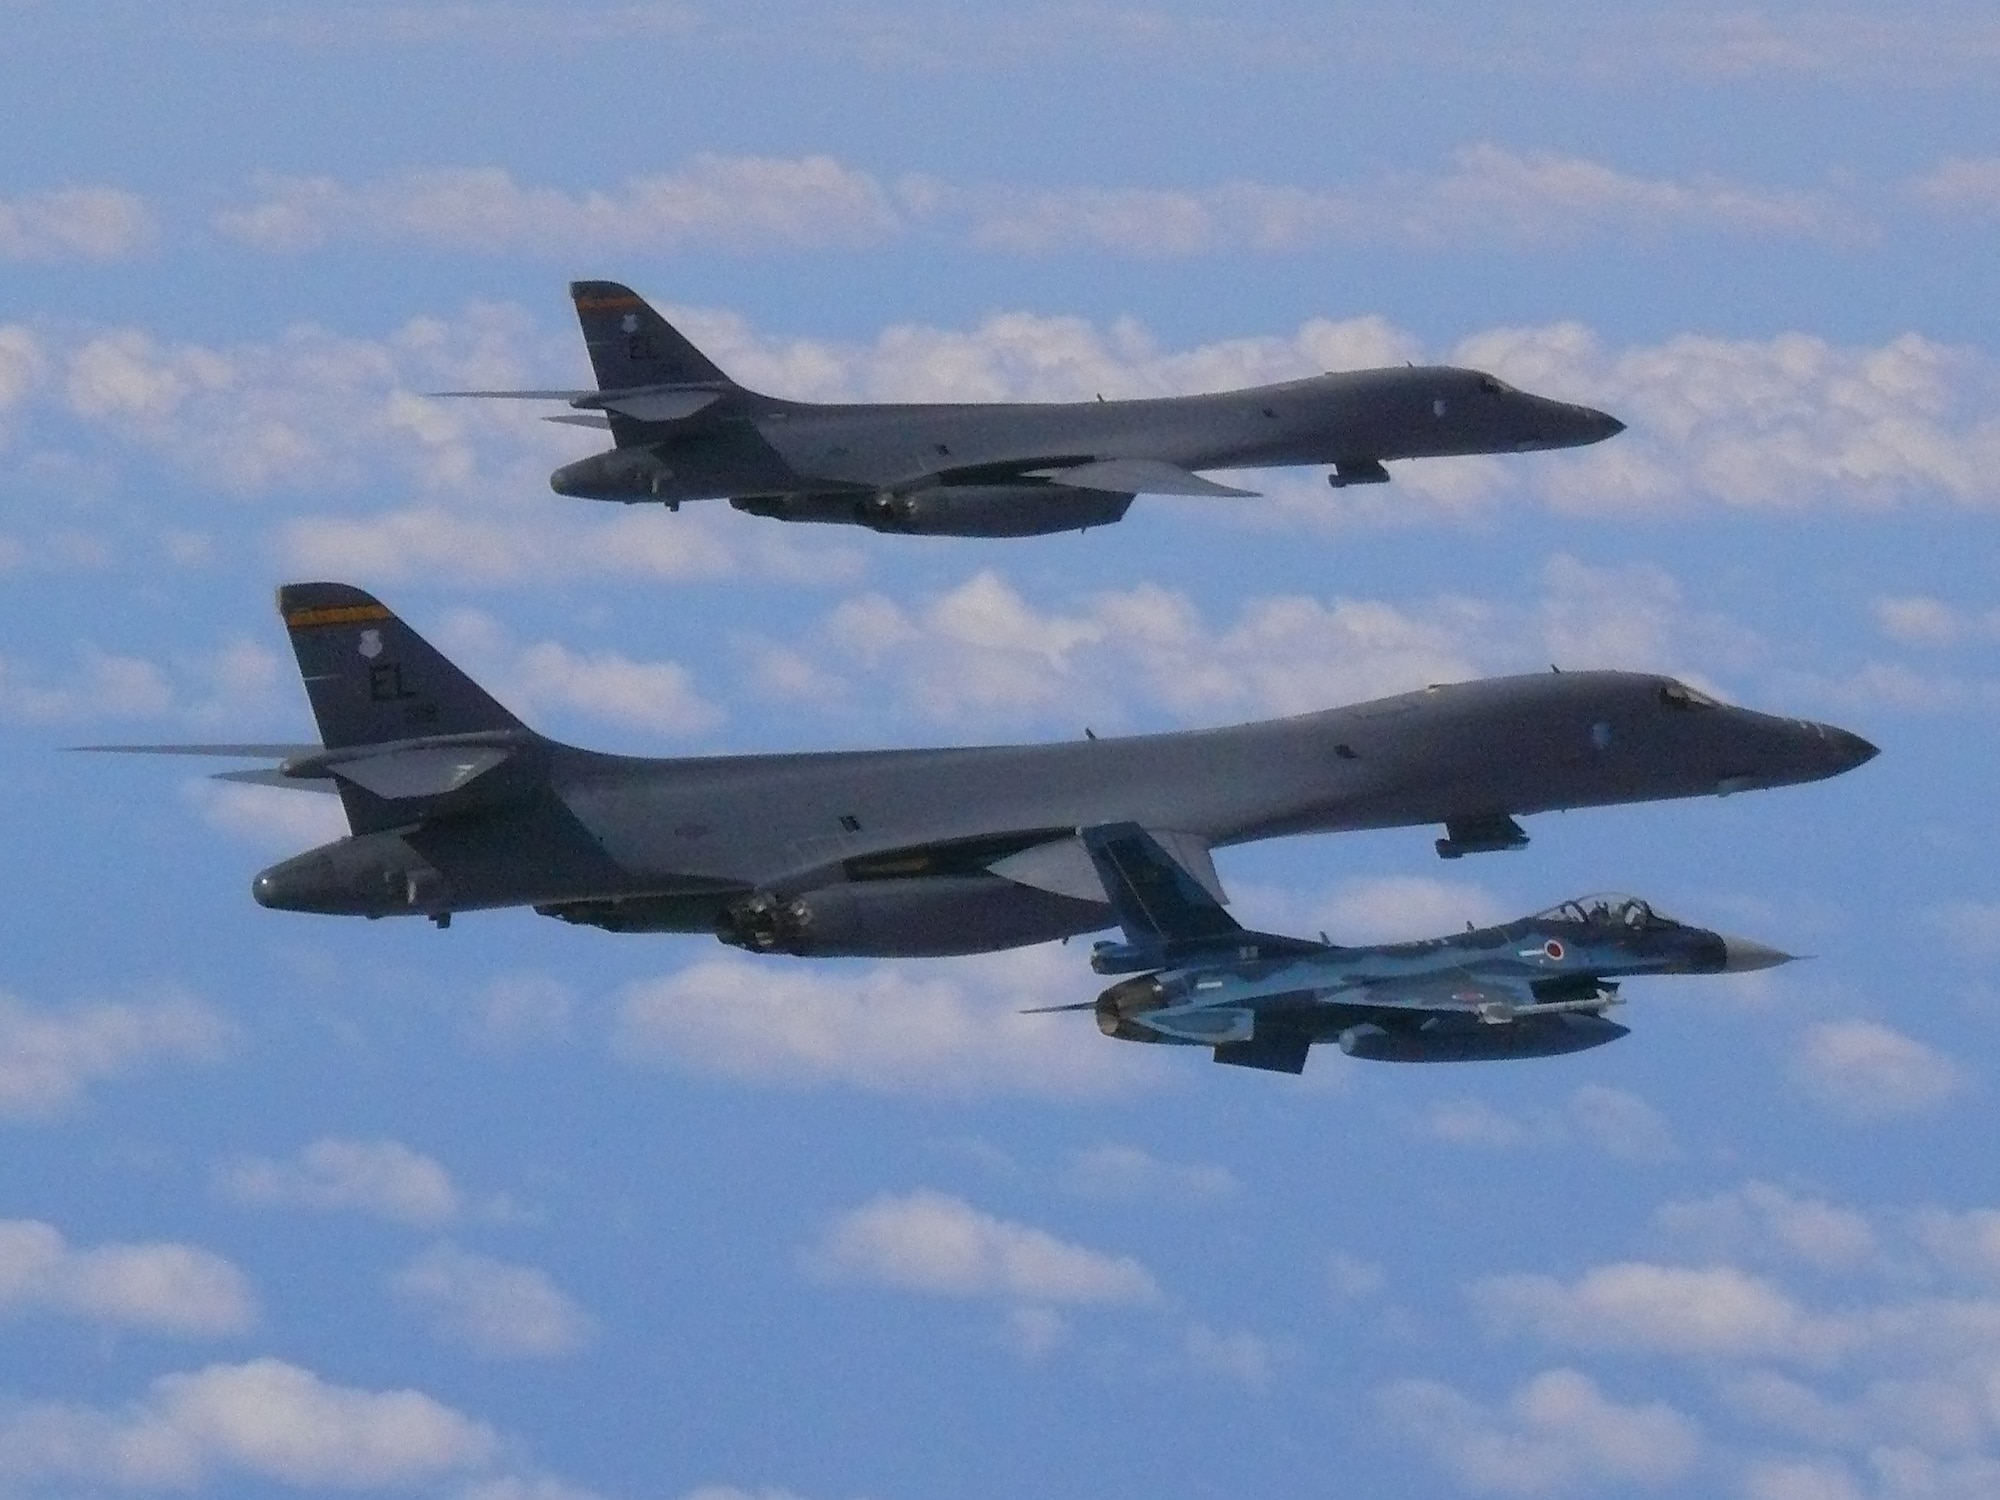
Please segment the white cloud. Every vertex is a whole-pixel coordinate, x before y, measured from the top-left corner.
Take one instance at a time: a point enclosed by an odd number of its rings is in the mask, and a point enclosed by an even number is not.
[[[35,1220],[0,1220],[0,1316],[38,1311],[73,1315],[104,1324],[177,1335],[212,1336],[244,1332],[258,1320],[257,1304],[246,1277],[227,1260],[201,1248],[177,1243],[109,1243],[87,1248],[72,1247],[55,1227]]]
[[[1965,1071],[1945,1054],[1885,1025],[1863,1019],[1817,1024],[1806,1033],[1790,1070],[1797,1085],[1829,1111],[1857,1121],[1869,1121],[1932,1110],[1966,1087]]]
[[[502,168],[417,169],[384,181],[352,188],[328,177],[264,177],[259,201],[218,214],[214,226],[225,236],[267,251],[305,251],[340,237],[400,241],[456,250],[523,252],[560,258],[697,245],[732,250],[794,250],[868,246],[898,234],[903,222],[890,194],[875,178],[824,155],[787,158],[700,154],[677,172],[631,178],[618,189],[577,192],[520,184]]]
[[[495,167],[421,169],[360,186],[325,177],[262,177],[255,202],[216,215],[217,232],[265,251],[299,251],[350,238],[558,256],[698,245],[747,252],[871,246],[926,230],[983,250],[1030,255],[1079,248],[1143,257],[1200,255],[1228,248],[1287,254],[1337,242],[1387,242],[1433,247],[1471,236],[1529,245],[1595,233],[1696,227],[1751,234],[1824,235],[1857,233],[1856,217],[1819,194],[1749,187],[1709,175],[1680,181],[1636,176],[1590,159],[1478,143],[1459,149],[1443,172],[1401,174],[1366,182],[1310,186],[1240,180],[1184,190],[1118,185],[1036,189],[913,177],[894,183],[825,155],[787,158],[697,154],[681,169],[581,191],[525,184]]]
[[[688,671],[676,662],[635,661],[611,650],[580,654],[552,641],[518,646],[496,619],[479,611],[461,610],[449,615],[437,632],[436,643],[493,692],[530,719],[540,710],[568,710],[668,735],[687,736],[713,728],[723,720],[722,711],[699,694]]]
[[[2000,956],[2000,901],[1968,901],[1947,902],[1929,914],[1933,922],[1964,955],[1975,960],[1990,960]]]
[[[117,1410],[51,1403],[17,1405],[0,1418],[0,1474],[34,1485],[81,1484],[127,1489],[194,1489],[234,1476],[304,1488],[370,1489],[403,1486],[489,1466],[500,1448],[494,1431],[415,1390],[372,1391],[330,1384],[307,1370],[272,1358],[160,1376],[136,1404]]]
[[[1234,618],[1209,619],[1189,595],[1149,583],[1042,608],[990,567],[944,592],[903,602],[875,593],[848,598],[791,646],[790,674],[808,703],[892,694],[921,719],[964,727],[1031,716],[1103,730],[1141,713],[1209,724],[1262,715],[1301,713],[1493,673],[1561,666],[1664,670],[1703,680],[1687,663],[1739,669],[1764,660],[1769,650],[1757,636],[1727,619],[1688,607],[1672,577],[1648,565],[1600,568],[1559,553],[1540,569],[1537,597],[1523,606],[1453,594],[1403,604],[1357,597],[1254,596],[1239,603]],[[1331,925],[1369,930],[1443,918],[1447,927],[1497,914],[1491,903],[1441,881],[1415,880],[1351,887],[1339,893]]]
[[[1144,257],[1202,255],[1227,247],[1268,252],[1295,252],[1331,242],[1391,242],[1433,248],[1470,237],[1529,246],[1596,233],[1657,231],[1687,226],[1763,235],[1853,235],[1862,231],[1857,217],[1819,194],[1752,188],[1706,174],[1682,181],[1635,176],[1591,159],[1478,143],[1459,149],[1444,173],[1404,173],[1373,182],[1317,187],[1240,181],[1196,189],[1101,187],[1014,190],[923,183],[921,202],[940,218],[964,218],[969,243],[987,249],[1034,255],[1078,247]]]
[[[39,340],[30,329],[14,324],[0,325],[0,416],[4,416],[15,406],[27,398],[45,376],[47,362]]]
[[[1911,190],[1916,196],[1936,207],[1958,211],[1991,212],[2000,211],[2000,157],[1947,159],[1912,183]]]
[[[1560,1123],[1546,1111],[1505,1113],[1480,1099],[1440,1100],[1425,1110],[1418,1127],[1423,1135],[1449,1145],[1506,1151],[1557,1143],[1564,1138]]]
[[[1659,1111],[1635,1094],[1603,1085],[1591,1084],[1578,1087],[1568,1102],[1568,1118],[1579,1136],[1607,1155],[1627,1162],[1652,1163],[1675,1160],[1680,1154],[1667,1121]]]
[[[1866,1216],[1821,1198],[1803,1196],[1767,1182],[1751,1181],[1736,1189],[1701,1199],[1675,1200],[1662,1204],[1654,1213],[1654,1223],[1664,1232],[1705,1254],[1778,1258],[1827,1270],[1846,1270],[1869,1265],[1880,1251],[1878,1237]]]
[[[1543,1106],[1505,1112],[1479,1099],[1440,1100],[1427,1107],[1417,1123],[1420,1134],[1449,1145],[1505,1152],[1559,1146],[1577,1141],[1616,1159],[1636,1163],[1655,1163],[1674,1159],[1679,1153],[1663,1115],[1636,1094],[1592,1083],[1575,1089],[1560,1109]]]
[[[1946,1267],[1988,1282],[2000,1283],[2000,1210],[1988,1208],[1957,1212],[1934,1208],[1917,1213],[1912,1229],[1919,1242]]]
[[[444,580],[491,585],[601,578],[670,583],[754,575],[825,586],[855,580],[863,570],[862,554],[820,529],[803,531],[739,516],[720,503],[693,505],[674,516],[652,507],[608,509],[591,502],[566,501],[555,507],[538,500],[533,508],[476,514],[440,502],[358,517],[347,514],[284,521],[276,532],[274,548],[291,571],[372,578],[379,583]]]
[[[502,977],[491,982],[479,997],[471,1027],[473,1036],[485,1045],[503,1048],[538,1042],[558,1041],[569,1036],[575,1007],[574,994],[568,985],[544,975],[524,974]]]
[[[1570,1369],[1552,1369],[1532,1378],[1496,1409],[1488,1409],[1447,1385],[1429,1380],[1403,1380],[1383,1388],[1375,1404],[1382,1420],[1419,1446],[1472,1493],[1547,1496],[1574,1492],[1599,1493],[1612,1484],[1658,1487],[1682,1478],[1701,1459],[1702,1439],[1696,1423],[1664,1402],[1625,1406],[1608,1398],[1589,1376]]]
[[[1244,1331],[1219,1331],[1196,1322],[1187,1328],[1183,1341],[1183,1353],[1190,1367],[1198,1372],[1219,1375],[1257,1392],[1269,1386],[1274,1354],[1266,1341]]]
[[[1387,1278],[1380,1265],[1337,1250],[1329,1256],[1327,1286],[1335,1301],[1348,1302],[1372,1297],[1384,1290],[1387,1284]]]
[[[904,960],[865,967],[799,964],[786,959],[721,957],[696,962],[671,975],[629,987],[619,999],[615,1047],[629,1061],[689,1066],[730,1076],[799,1084],[837,1082],[881,1092],[962,1096],[1003,1093],[1071,1097],[1112,1091],[1154,1074],[1135,1053],[1150,1050],[1102,1038],[1085,1014],[1020,1015],[1022,1008],[1090,997],[1092,985],[1071,951],[1054,945],[942,962]]]
[[[1523,1330],[1547,1342],[1570,1347],[1627,1350],[1664,1354],[1820,1361],[1836,1355],[1853,1335],[1839,1323],[1810,1314],[1775,1284],[1726,1265],[1691,1268],[1629,1262],[1591,1268],[1571,1284],[1539,1273],[1482,1278],[1469,1289],[1476,1308],[1494,1327]]]
[[[150,248],[158,236],[157,226],[143,199],[126,191],[103,187],[75,187],[0,201],[0,260],[57,262],[78,260],[104,262],[129,258]]]
[[[266,851],[291,851],[328,842],[350,832],[340,798],[309,790],[219,781],[209,776],[182,783],[182,794],[208,826]]]
[[[69,1106],[91,1083],[128,1074],[161,1059],[211,1060],[220,1054],[234,1035],[234,1028],[214,1010],[192,996],[172,992],[128,1001],[98,1001],[57,1008],[36,1006],[0,991],[0,1115],[21,1118],[46,1118]]]
[[[1920,596],[1884,596],[1871,601],[1871,612],[1880,631],[1891,640],[1906,646],[1949,647],[1970,639],[2000,637],[2000,610],[1977,612],[1956,608],[1933,597]]]
[[[1470,883],[1418,876],[1389,876],[1344,881],[1314,907],[1313,925],[1332,934],[1336,942],[1353,944],[1425,939],[1461,929],[1468,921],[1478,927],[1496,924],[1509,916],[1490,893]]]
[[[1767,1460],[1755,1460],[1745,1468],[1742,1486],[1743,1500],[1865,1500],[1864,1492],[1854,1480],[1846,1466],[1838,1461],[1816,1460]]]
[[[145,659],[84,647],[77,666],[55,673],[51,682],[0,655],[0,718],[39,724],[78,723],[110,719],[159,717],[172,710],[176,699],[170,678],[158,665]]]
[[[815,1271],[834,1279],[866,1282],[912,1292],[955,1297],[996,1297],[1038,1303],[1145,1304],[1159,1300],[1160,1290],[1151,1273],[1139,1261],[1068,1243],[1040,1229],[990,1216],[957,1198],[929,1190],[899,1196],[886,1194],[837,1218],[806,1260]]]
[[[1121,1144],[1105,1144],[1077,1152],[1063,1174],[1063,1185],[1071,1192],[1092,1198],[1167,1198],[1184,1201],[1212,1200],[1234,1193],[1240,1184],[1224,1166],[1198,1163],[1186,1164],[1164,1161],[1139,1148]]]
[[[478,1355],[502,1358],[534,1358],[560,1356],[577,1351],[595,1334],[595,1320],[538,1268],[507,1263],[442,1243],[424,1252],[394,1277],[392,1284],[398,1295],[422,1309],[440,1334],[463,1343]]]
[[[434,1159],[393,1140],[359,1140],[325,1137],[307,1145],[292,1162],[246,1156],[218,1167],[214,1180],[218,1191],[238,1202],[368,1214],[411,1225],[436,1227],[459,1216],[463,1203],[445,1168]]]

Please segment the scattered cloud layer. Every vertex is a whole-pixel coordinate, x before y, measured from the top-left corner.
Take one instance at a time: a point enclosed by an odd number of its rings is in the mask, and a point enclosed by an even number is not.
[[[501,167],[419,169],[367,185],[349,187],[330,177],[268,177],[259,182],[256,202],[215,216],[217,232],[260,250],[313,250],[338,237],[417,243],[443,249],[539,255],[562,259],[693,245],[726,250],[819,249],[876,244],[897,232],[900,220],[890,192],[875,178],[824,155],[787,158],[700,154],[679,171],[631,178],[616,189],[579,192],[520,184]]]
[[[108,1326],[181,1336],[217,1336],[246,1332],[258,1319],[257,1301],[245,1276],[226,1259],[198,1247],[176,1243],[108,1243],[86,1248],[73,1247],[56,1227],[35,1220],[0,1220],[0,1316],[51,1313],[77,1317]]]
[[[299,1488],[377,1489],[399,1487],[488,1468],[500,1451],[500,1439],[490,1428],[415,1390],[374,1391],[331,1384],[305,1369],[274,1358],[160,1376],[136,1403],[113,1409],[61,1403],[19,1403],[0,1415],[0,1474],[47,1493],[52,1486],[185,1491],[228,1481],[276,1482]]]
[[[750,670],[773,696],[816,702],[892,698],[921,720],[970,728],[1028,718],[1113,729],[1142,713],[1204,724],[1311,711],[1496,672],[1534,670],[1553,660],[1567,667],[1653,668],[1697,677],[1689,668],[1749,664],[1766,651],[1752,631],[1689,609],[1674,578],[1651,565],[1599,568],[1559,555],[1540,571],[1540,598],[1525,606],[1451,594],[1400,604],[1365,597],[1251,596],[1231,618],[1210,619],[1189,595],[1150,582],[1041,608],[998,570],[986,569],[943,592],[900,601],[874,592],[843,600],[801,641],[743,643]],[[1453,889],[1416,883],[1337,894],[1333,918],[1367,926],[1451,908],[1450,926],[1482,912]]]
[[[596,1330],[593,1318],[539,1269],[501,1261],[441,1243],[422,1253],[392,1279],[393,1291],[425,1315],[439,1335],[463,1344],[478,1355],[497,1358],[548,1358],[574,1353],[590,1340]]]
[[[615,1043],[619,1055],[635,1063],[673,1066],[795,1086],[837,1083],[883,1093],[954,1096],[1007,1095],[1074,1097],[1118,1091],[1149,1075],[1135,1048],[1100,1037],[1086,1015],[1019,1015],[1025,1007],[1089,998],[1092,987],[1069,951],[1055,944],[947,962],[904,960],[861,967],[796,964],[784,959],[722,957],[694,962],[674,974],[628,987],[619,999]]]
[[[0,200],[0,260],[46,262],[108,262],[131,258],[150,249],[158,238],[158,225],[143,198],[119,189],[94,186],[64,188],[41,194]]]
[[[614,651],[577,652],[551,641],[518,646],[498,619],[479,611],[459,610],[446,617],[434,634],[435,643],[495,695],[528,720],[544,709],[575,712],[670,736],[683,737],[711,730],[723,720],[722,710],[699,694],[687,669],[676,662],[638,661]]]
[[[1683,1478],[1695,1465],[1702,1452],[1702,1432],[1691,1419],[1662,1401],[1626,1405],[1609,1398],[1591,1377],[1573,1369],[1559,1368],[1541,1372],[1491,1408],[1443,1383],[1427,1380],[1400,1380],[1381,1391],[1376,1406],[1384,1423],[1421,1448],[1468,1490],[1476,1494],[1546,1496],[1601,1493],[1611,1484],[1655,1488]]]
[[[1669,1124],[1660,1112],[1635,1093],[1599,1084],[1579,1086],[1560,1107],[1536,1106],[1526,1110],[1505,1111],[1478,1099],[1439,1100],[1423,1113],[1418,1126],[1424,1136],[1449,1145],[1500,1152],[1563,1146],[1576,1141],[1617,1160],[1635,1163],[1656,1163],[1673,1160],[1681,1154]]]
[[[462,1199],[445,1168],[436,1160],[394,1140],[357,1140],[326,1136],[307,1145],[296,1158],[284,1161],[246,1156],[218,1167],[214,1179],[217,1191],[239,1203],[306,1208],[319,1211],[356,1212],[427,1228],[451,1222],[463,1211]]]
[[[0,1118],[45,1119],[71,1106],[90,1085],[138,1071],[164,1060],[210,1061],[219,1056],[234,1037],[234,1028],[216,1011],[191,995],[170,992],[123,1001],[84,1002],[60,1008],[37,1005],[0,992]]]
[[[1825,1022],[1809,1029],[1793,1062],[1792,1075],[1799,1088],[1831,1112],[1859,1122],[1934,1111],[1966,1086],[1965,1070],[1944,1053],[1881,1023],[1863,1020]]]
[[[837,1218],[807,1257],[810,1268],[831,1279],[865,1282],[911,1292],[954,1297],[994,1297],[1040,1303],[1144,1304],[1159,1300],[1160,1290],[1150,1271],[1133,1258],[1108,1254],[1064,1241],[1043,1230],[986,1214],[960,1199],[937,1192],[921,1191],[901,1196],[886,1194]]]
[[[1864,232],[1862,217],[1827,194],[1747,185],[1704,174],[1681,180],[1635,175],[1592,159],[1480,142],[1458,149],[1443,170],[1313,186],[1243,180],[1190,188],[1128,186],[1022,187],[915,176],[889,179],[823,155],[792,157],[697,155],[673,172],[634,177],[615,187],[578,190],[522,183],[498,167],[420,168],[359,185],[324,176],[262,178],[250,202],[215,215],[213,227],[226,238],[266,251],[299,252],[344,239],[417,245],[438,249],[564,257],[701,248],[740,253],[864,248],[924,235],[992,252],[1036,255],[1079,248],[1141,257],[1184,256],[1222,251],[1298,252],[1332,243],[1390,243],[1432,248],[1473,238],[1528,246],[1598,234],[1701,229],[1755,235],[1850,237]]]

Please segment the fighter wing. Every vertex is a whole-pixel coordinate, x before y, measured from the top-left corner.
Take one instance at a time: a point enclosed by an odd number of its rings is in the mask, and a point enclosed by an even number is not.
[[[1253,497],[1257,492],[1222,485],[1163,460],[1136,458],[1114,458],[1065,467],[1058,466],[1026,470],[1027,476],[1065,485],[1125,494],[1157,494],[1224,497]]]
[[[1366,984],[1338,995],[1338,1002],[1366,1008],[1458,1014],[1483,1014],[1500,1007],[1510,1012],[1537,1004],[1530,984],[1460,970]]]

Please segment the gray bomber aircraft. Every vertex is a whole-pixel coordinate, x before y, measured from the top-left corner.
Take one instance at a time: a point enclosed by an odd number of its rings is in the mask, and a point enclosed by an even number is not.
[[[1252,493],[1203,478],[1197,470],[1329,465],[1334,487],[1388,481],[1384,460],[1555,449],[1597,442],[1623,430],[1623,423],[1599,411],[1522,392],[1479,370],[1434,366],[1360,370],[1216,394],[1077,403],[813,404],[770,397],[738,386],[628,287],[609,281],[578,281],[570,289],[598,384],[597,390],[459,391],[440,395],[565,400],[578,411],[548,420],[607,429],[615,448],[556,469],[550,483],[558,494],[631,503],[727,498],[738,510],[783,520],[859,524],[879,531],[974,537],[1028,536],[1116,523],[1138,493],[1240,497]]]
[[[752,951],[820,955],[941,955],[994,950],[1103,929],[1114,916],[1078,828],[1127,820],[1146,828],[1192,878],[1220,899],[1211,848],[1296,833],[1443,824],[1436,851],[1446,857],[1524,845],[1519,813],[1725,793],[1818,780],[1863,764],[1876,748],[1844,729],[1727,706],[1666,676],[1596,671],[1474,680],[1290,718],[1216,729],[1033,745],[655,759],[598,753],[554,742],[530,730],[371,595],[339,582],[286,585],[277,598],[321,735],[321,744],[88,747],[280,760],[275,767],[224,771],[222,779],[338,793],[353,833],[273,866],[254,878],[253,896],[267,908],[373,917],[422,914],[444,926],[457,911],[527,905],[546,915],[619,932],[707,932]]]
[[[1764,944],[1680,924],[1634,896],[1602,895],[1576,899],[1514,922],[1424,941],[1355,947],[1247,931],[1140,826],[1130,823],[1082,829],[1080,834],[1124,932],[1125,942],[1095,944],[1091,965],[1103,975],[1152,970],[1109,987],[1093,1002],[1037,1008],[1030,1013],[1092,1009],[1101,1032],[1121,1040],[1210,1047],[1217,1062],[1297,1074],[1313,1044],[1331,1042],[1356,1058],[1409,1063],[1545,1057],[1586,1050],[1630,1033],[1603,1013],[1620,1002],[1618,981],[1632,976],[1737,972],[1770,968],[1795,958]]]

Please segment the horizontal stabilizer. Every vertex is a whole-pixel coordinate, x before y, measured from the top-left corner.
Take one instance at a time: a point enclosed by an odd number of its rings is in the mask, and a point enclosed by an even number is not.
[[[1123,458],[1098,461],[1072,467],[1029,471],[1033,476],[1081,488],[1131,494],[1158,494],[1221,497],[1253,497],[1257,492],[1226,486],[1169,463],[1151,459]]]
[[[553,423],[583,427],[599,430],[609,430],[611,423],[610,417],[599,413],[583,413],[567,413],[545,416],[542,420]]]
[[[461,747],[425,747],[323,762],[330,773],[387,800],[439,796],[456,790],[507,760],[512,751],[494,746],[469,746]]]
[[[605,391],[567,390],[495,390],[434,392],[435,397],[539,400],[562,400],[580,408],[614,412],[645,422],[671,422],[690,416],[717,401],[721,390],[708,386],[656,385]],[[603,425],[590,419],[559,416],[548,420],[578,422],[588,425]]]
[[[269,786],[284,789],[336,794],[338,789],[330,775],[304,776],[288,776],[278,768],[258,768],[217,773],[209,779],[252,785]]]
[[[432,392],[427,394],[435,398],[518,399],[525,400],[556,400],[571,401],[597,397],[600,393],[594,390],[566,389],[537,389],[533,390],[467,390]]]
[[[233,744],[155,744],[133,745],[90,745],[69,747],[79,752],[194,756],[209,756],[250,759],[285,759],[295,756],[317,754],[323,748],[317,743],[237,743]]]

